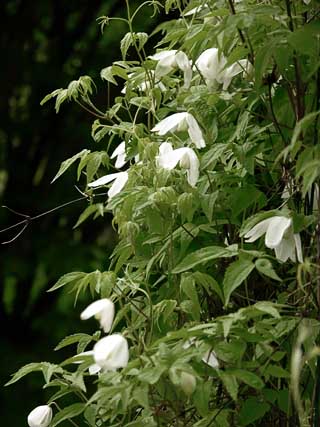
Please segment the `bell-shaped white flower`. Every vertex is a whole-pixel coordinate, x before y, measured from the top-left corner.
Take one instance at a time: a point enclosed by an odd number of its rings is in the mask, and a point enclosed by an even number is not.
[[[125,185],[128,179],[128,173],[126,172],[119,172],[117,173],[109,174],[102,177],[88,184],[89,187],[93,187],[93,188],[101,186],[109,183],[113,181],[114,181],[108,192],[108,195],[110,199],[121,191]]]
[[[264,234],[265,234],[265,245],[269,248],[275,250],[276,258],[284,262],[290,258],[293,262],[297,261],[303,262],[301,241],[299,233],[294,233],[293,230],[292,219],[284,216],[278,216],[276,215],[260,222],[244,235],[247,243],[254,242]]]
[[[194,151],[190,148],[186,147],[179,148],[174,150],[170,143],[162,143],[159,148],[159,155],[156,159],[158,166],[166,169],[171,170],[176,167],[178,163],[182,168],[186,169],[187,173],[187,179],[190,185],[194,187],[196,184],[199,177],[199,161],[197,156]]]
[[[93,350],[95,363],[100,366],[103,371],[113,371],[119,368],[126,367],[128,363],[129,357],[129,352],[127,340],[123,336],[119,334],[114,334],[103,338],[96,343]]]
[[[195,145],[199,149],[205,147],[205,143],[202,132],[196,120],[193,115],[187,112],[182,112],[173,114],[160,121],[151,131],[156,132],[160,135],[164,135],[169,132],[182,131],[188,131],[190,138]]]
[[[197,69],[198,69],[205,80],[208,86],[212,86],[216,84],[216,82],[221,83],[221,78],[222,72],[226,65],[227,61],[223,54],[219,52],[218,48],[211,48],[204,51],[198,58],[195,63]]]
[[[80,317],[82,320],[86,320],[94,316],[99,322],[105,333],[108,333],[111,329],[114,317],[115,310],[114,308],[114,304],[109,298],[105,298],[96,301],[92,303],[81,313]]]
[[[202,360],[204,362],[208,365],[215,369],[219,368],[220,365],[216,356],[216,353],[212,350],[208,350],[203,357]]]
[[[29,427],[47,427],[49,426],[52,419],[52,410],[50,406],[46,405],[41,405],[32,410],[29,414],[27,419]]]
[[[127,162],[126,160],[125,141],[122,141],[113,152],[110,157],[112,159],[114,159],[116,156],[115,168],[119,169],[123,167]]]
[[[246,59],[243,59],[236,62],[222,71],[218,79],[219,83],[223,84],[223,90],[227,90],[231,82],[232,78],[241,73],[245,76],[249,76],[252,72],[253,68],[251,63]]]
[[[180,385],[185,394],[189,396],[192,395],[195,390],[196,386],[196,380],[195,376],[186,371],[182,371],[180,377]]]
[[[176,68],[179,68],[184,74],[184,87],[189,88],[192,76],[192,70],[190,61],[185,53],[181,51],[173,50],[166,50],[159,52],[149,58],[159,61],[158,62],[155,71],[155,75],[158,79],[168,74]]]
[[[240,60],[226,68],[227,60],[221,52],[216,48],[211,48],[204,51],[195,62],[196,67],[204,78],[208,86],[211,87],[218,83],[223,85],[223,90],[227,90],[231,82],[232,78],[238,74],[242,73],[249,74],[251,70],[252,66],[248,60],[244,59]]]

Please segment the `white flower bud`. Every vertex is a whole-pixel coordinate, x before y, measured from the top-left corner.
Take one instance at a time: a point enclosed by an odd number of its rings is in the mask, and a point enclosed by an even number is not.
[[[96,343],[93,350],[94,354],[94,359],[97,365],[101,367],[102,370],[107,371],[113,371],[119,368],[126,367],[128,363],[129,357],[129,353],[127,340],[123,336],[119,334],[114,334],[103,338]]]
[[[47,427],[49,426],[52,419],[52,410],[50,406],[46,405],[41,405],[32,410],[28,416],[27,420],[28,422],[29,427]]]
[[[100,326],[103,328],[104,332],[108,333],[111,329],[114,317],[114,303],[109,299],[105,298],[96,301],[91,304],[82,312],[80,316],[82,320],[86,320],[93,316],[100,322]]]
[[[184,393],[189,396],[195,391],[196,385],[196,380],[195,376],[187,372],[183,371],[181,372],[180,383],[181,387]]]

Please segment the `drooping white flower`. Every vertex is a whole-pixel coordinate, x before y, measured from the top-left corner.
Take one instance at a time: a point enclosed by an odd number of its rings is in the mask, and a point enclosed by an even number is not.
[[[94,354],[94,359],[97,365],[101,367],[102,370],[107,371],[113,371],[119,368],[127,366],[129,358],[129,352],[127,340],[123,336],[119,334],[114,334],[103,338],[96,343],[93,350]]]
[[[216,369],[220,366],[216,356],[216,353],[212,350],[208,350],[203,357],[202,360],[204,362],[213,368]]]
[[[185,53],[181,51],[173,50],[166,50],[159,52],[149,58],[159,61],[158,62],[155,71],[155,75],[158,79],[168,74],[176,68],[179,68],[184,74],[184,87],[189,88],[192,76],[192,70],[190,61]]]
[[[204,78],[208,86],[213,86],[216,82],[220,83],[221,79],[221,75],[224,68],[227,62],[227,61],[223,54],[218,52],[220,51],[216,48],[211,48],[204,51],[198,58],[195,63],[196,67]]]
[[[182,389],[188,396],[192,395],[195,390],[196,386],[196,380],[195,376],[186,371],[182,371],[180,377],[180,385]]]
[[[185,147],[179,148],[174,150],[171,144],[165,142],[160,145],[159,150],[159,155],[156,159],[158,166],[168,170],[172,170],[179,163],[180,167],[186,169],[187,173],[187,179],[190,185],[194,187],[196,184],[199,177],[199,162],[198,158],[196,154],[191,148]]]
[[[121,191],[125,185],[128,179],[128,173],[126,172],[119,172],[117,173],[109,174],[102,177],[88,184],[89,187],[98,187],[114,181],[114,182],[108,192],[108,195],[110,199]]]
[[[80,317],[82,320],[86,320],[94,316],[99,322],[105,333],[108,333],[111,329],[114,317],[114,311],[115,313],[114,304],[109,298],[105,298],[96,301],[92,303],[81,313]]]
[[[29,414],[27,419],[29,427],[48,427],[52,419],[52,410],[50,406],[46,405],[41,405],[32,410]]]
[[[211,87],[218,83],[223,85],[223,90],[227,90],[229,86],[233,77],[240,73],[244,73],[248,74],[250,71],[252,66],[250,62],[246,59],[240,60],[226,68],[227,60],[224,55],[216,48],[211,48],[204,51],[195,62],[197,68],[201,74],[204,78],[208,86]]]
[[[251,74],[253,68],[251,63],[246,59],[241,59],[233,64],[222,71],[220,79],[220,83],[223,84],[223,90],[227,90],[231,82],[232,78],[241,73],[245,76],[247,76]]]
[[[182,112],[173,114],[160,121],[151,131],[156,132],[160,135],[164,135],[169,132],[182,131],[188,131],[190,138],[197,148],[202,148],[206,146],[203,136],[202,132],[196,120],[193,115],[187,112]]]
[[[297,261],[303,262],[301,242],[299,233],[294,233],[293,230],[292,219],[282,216],[276,215],[260,222],[244,235],[247,243],[252,243],[264,234],[265,234],[265,245],[269,248],[275,250],[276,258],[284,262],[290,258],[293,262]]]
[[[116,157],[115,168],[119,169],[124,166],[127,162],[125,159],[126,157],[125,145],[125,141],[122,141],[113,152],[110,157],[112,159]]]
[[[76,360],[72,363],[79,364],[80,364],[84,362],[84,359],[81,359],[81,356],[93,356],[94,353],[93,350],[88,350],[90,351],[85,351],[78,354],[77,356],[77,360]],[[90,375],[94,375],[101,371],[101,367],[95,363],[93,364],[91,364],[88,369]]]
[[[312,1],[310,0],[303,0],[303,2],[307,5]]]

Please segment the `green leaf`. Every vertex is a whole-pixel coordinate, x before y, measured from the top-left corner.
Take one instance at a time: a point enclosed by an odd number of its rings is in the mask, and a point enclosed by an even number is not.
[[[320,113],[320,111],[316,111],[318,112],[313,112],[308,114],[301,119],[301,120],[296,123],[292,136],[290,145],[286,151],[284,152],[290,152],[291,155],[294,159],[298,151],[301,146],[302,141],[300,138],[301,135],[304,135],[305,131],[310,127],[317,118]]]
[[[55,415],[50,424],[50,427],[54,427],[64,421],[75,417],[81,414],[86,408],[86,404],[84,403],[76,403],[64,408],[59,412]]]
[[[257,375],[249,371],[238,369],[229,369],[228,372],[229,373],[237,377],[237,378],[251,387],[259,390],[263,388],[264,387],[264,383],[261,378]]]
[[[253,423],[258,420],[262,418],[269,411],[271,407],[269,403],[263,402],[259,402],[258,398],[249,397],[243,404],[241,408],[239,416],[240,426],[246,426]]]
[[[68,90],[66,89],[64,89],[60,91],[56,98],[55,109],[56,113],[58,113],[60,109],[61,104],[66,100],[68,99]]]
[[[255,268],[255,264],[249,259],[245,258],[241,258],[233,263],[227,268],[224,278],[223,283],[223,289],[225,300],[225,304],[226,306],[229,302],[230,297],[233,291],[238,288],[249,275],[253,270]]]
[[[290,378],[290,373],[286,370],[281,367],[282,366],[274,365],[268,365],[268,366],[265,371],[265,374],[268,375],[278,378]]]
[[[97,212],[100,212],[99,207],[102,204],[91,204],[82,212],[73,228],[74,229],[76,228],[92,215]]]
[[[181,282],[180,287],[182,292],[188,297],[192,304],[191,310],[191,314],[193,318],[196,322],[200,320],[200,306],[197,292],[195,284],[195,281],[192,275],[189,275],[183,274],[181,278]]]
[[[60,88],[61,89],[57,89],[52,92],[44,97],[41,101],[40,104],[42,106],[48,101],[54,97],[55,97],[61,93],[64,89]]]
[[[72,157],[62,162],[60,168],[58,172],[55,176],[51,182],[52,183],[58,179],[76,160],[80,159],[84,156],[86,156],[89,152],[90,154],[90,150],[85,149],[80,152],[76,154]]]
[[[41,371],[43,373],[46,382],[49,382],[51,377],[53,373],[63,373],[63,369],[60,366],[56,365],[46,362],[41,362],[37,363],[31,363],[26,365],[21,368],[14,374],[12,379],[4,385],[6,386],[10,385],[16,382],[22,378],[23,377],[33,372]]]
[[[118,85],[114,77],[113,76],[113,67],[111,66],[109,66],[101,70],[100,75],[101,79],[104,80],[105,80],[114,84],[117,86]]]
[[[127,59],[126,58],[127,52],[130,46],[132,45],[133,41],[133,36],[130,31],[129,33],[128,31],[122,39],[120,43],[120,48],[123,60]]]
[[[255,266],[258,271],[264,275],[273,279],[273,280],[282,281],[282,280],[277,274],[273,268],[272,264],[268,259],[264,258],[260,258],[255,261]]]
[[[145,382],[149,384],[153,384],[157,383],[161,376],[166,370],[167,368],[164,366],[159,364],[153,367],[144,368],[142,372],[138,375],[138,377],[141,382]]]
[[[56,282],[54,286],[49,289],[48,292],[51,292],[59,288],[77,280],[80,280],[87,274],[83,272],[72,272],[64,275]]]
[[[54,350],[56,351],[67,346],[77,343],[84,340],[88,342],[88,343],[92,341],[93,337],[89,335],[84,333],[77,333],[68,336],[62,339],[59,343],[55,348]]]
[[[197,265],[203,263],[216,259],[221,258],[227,258],[235,256],[237,253],[226,248],[217,246],[211,246],[204,248],[200,249],[186,256],[184,260],[174,268],[172,272],[175,274],[177,274],[191,269]]]
[[[219,370],[218,372],[221,379],[227,391],[234,401],[237,401],[238,389],[239,387],[235,376],[227,373],[225,373]]]
[[[260,86],[262,82],[262,79],[264,74],[272,64],[273,50],[273,45],[268,39],[268,42],[263,46],[259,47],[256,58],[255,63],[255,80],[256,84]]]
[[[270,301],[260,301],[253,306],[260,311],[261,311],[270,315],[275,318],[281,318],[281,317],[277,308],[276,309],[276,304],[275,304]]]
[[[207,274],[198,271],[192,274],[196,282],[200,285],[204,287],[209,294],[211,292],[209,291],[214,291],[219,297],[222,302],[224,302],[224,298],[222,290],[220,286],[216,280],[211,276]]]

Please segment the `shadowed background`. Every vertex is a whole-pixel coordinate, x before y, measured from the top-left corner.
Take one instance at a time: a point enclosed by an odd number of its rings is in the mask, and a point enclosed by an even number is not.
[[[119,44],[127,29],[123,22],[112,22],[102,35],[96,20],[101,15],[125,17],[125,1],[79,0],[8,0],[0,3],[2,21],[0,39],[1,52],[0,139],[0,203],[24,214],[33,216],[80,196],[74,186],[76,179],[76,165],[55,182],[50,184],[62,161],[83,149],[100,150],[106,146],[101,142],[98,147],[90,135],[93,117],[75,104],[63,105],[59,114],[55,114],[53,102],[40,106],[40,102],[46,94],[58,88],[67,86],[70,81],[82,75],[90,75],[98,85],[96,101],[101,109],[106,108],[107,86],[99,79],[100,70],[121,58]],[[104,270],[108,268],[108,258],[114,245],[116,237],[110,225],[110,218],[106,217],[84,223],[80,228],[72,229],[78,217],[88,204],[85,200],[54,212],[29,225],[22,235],[11,243],[1,246],[0,269],[0,286],[1,292],[0,313],[1,331],[0,364],[1,385],[0,389],[1,413],[1,425],[26,426],[26,416],[37,405],[44,404],[48,395],[42,388],[43,380],[41,374],[32,374],[10,387],[2,388],[13,372],[26,363],[43,361],[58,362],[71,353],[52,350],[64,336],[77,332],[93,332],[96,325],[80,323],[79,314],[89,300],[86,294],[74,308],[74,295],[65,292],[45,293],[63,274],[73,271]],[[156,20],[150,18],[153,9],[145,7],[135,23],[136,30],[149,32],[157,25]],[[2,207],[0,211],[0,229],[8,227],[22,218]],[[0,242],[12,239],[22,228],[0,233]],[[132,8],[142,3],[131,1]],[[135,59],[132,53],[130,59]]]

